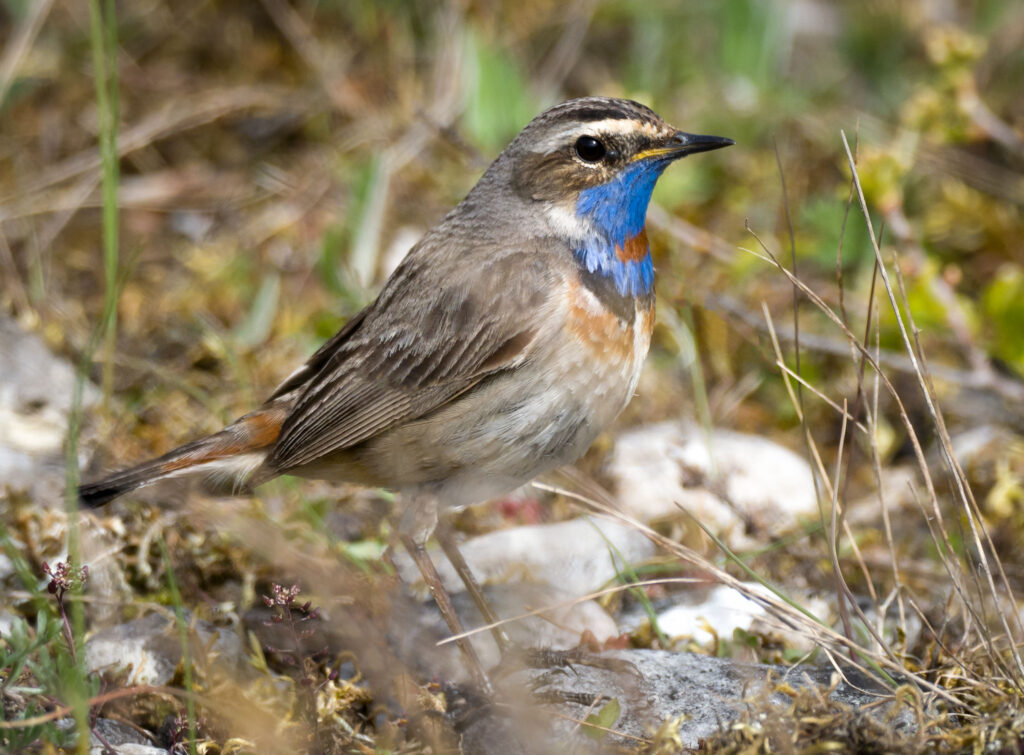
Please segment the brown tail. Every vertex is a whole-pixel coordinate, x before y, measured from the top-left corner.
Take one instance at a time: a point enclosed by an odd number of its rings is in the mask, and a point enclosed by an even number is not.
[[[158,458],[112,474],[98,481],[79,486],[80,505],[90,508],[99,507],[124,494],[169,476],[191,472],[219,473],[230,478],[235,485],[243,484],[258,464],[241,465],[238,470],[228,468],[233,460],[241,462],[243,458],[270,446],[277,440],[286,412],[283,408],[269,407],[245,416],[218,433],[186,444]]]

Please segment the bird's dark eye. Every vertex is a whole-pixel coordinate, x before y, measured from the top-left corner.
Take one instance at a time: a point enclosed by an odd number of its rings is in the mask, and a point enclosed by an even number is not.
[[[575,142],[575,152],[583,161],[594,163],[598,162],[606,156],[607,152],[605,145],[599,140],[591,136],[582,136]]]

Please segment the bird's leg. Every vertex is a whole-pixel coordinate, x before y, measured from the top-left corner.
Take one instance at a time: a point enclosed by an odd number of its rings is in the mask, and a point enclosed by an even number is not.
[[[524,667],[538,669],[547,669],[557,672],[571,670],[574,665],[582,665],[622,673],[640,674],[635,665],[627,661],[602,657],[582,647],[560,650],[541,648],[519,647],[511,641],[484,595],[480,586],[456,544],[451,529],[442,521],[437,527],[434,536],[464,584],[486,624],[490,626],[492,634],[501,654],[501,660],[497,673],[507,672],[509,663],[521,662]]]
[[[493,686],[475,650],[472,646],[456,613],[450,597],[434,565],[426,551],[425,544],[437,524],[437,501],[432,495],[418,495],[409,501],[400,525],[401,541],[420,572],[432,596],[451,632],[457,637],[456,643],[462,654],[475,684],[483,694],[490,698],[494,696]]]
[[[442,524],[435,531],[435,536],[440,546],[464,584],[468,593],[487,624],[498,647],[500,654],[504,657],[512,647],[512,643],[502,627],[498,618],[484,596],[480,586],[458,548],[449,528]]]
[[[450,597],[442,584],[440,576],[429,557],[423,544],[415,542],[411,536],[403,535],[401,537],[404,546],[418,568],[451,632],[460,639],[455,640],[463,655],[475,683],[488,697],[493,696],[493,688],[489,678],[484,670],[480,660],[468,637],[462,636],[465,631],[456,614]]]
[[[498,673],[501,674],[504,666],[507,673],[508,662],[521,662],[524,667],[560,671],[571,670],[574,665],[581,665],[618,672],[627,672],[639,676],[639,672],[634,664],[616,659],[603,658],[582,647],[560,650],[541,648],[519,647],[512,642],[500,624],[500,620],[487,601],[479,584],[457,546],[450,530],[442,521],[437,527],[434,536],[459,576],[491,631],[501,655]]]
[[[606,658],[587,648],[581,646],[564,650],[540,648],[530,649],[523,657],[526,667],[537,669],[546,669],[556,673],[562,673],[573,670],[573,666],[585,666],[609,671],[621,674],[629,674],[643,680],[643,675],[635,664],[629,661],[612,658]]]

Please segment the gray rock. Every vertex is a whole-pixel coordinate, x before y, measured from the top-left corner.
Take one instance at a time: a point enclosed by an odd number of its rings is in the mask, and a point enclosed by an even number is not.
[[[111,745],[120,755],[154,755],[168,752],[164,749],[152,746],[146,736],[134,728],[119,721],[103,718],[98,718],[92,728],[92,734],[90,738],[90,755],[107,755],[104,743]]]
[[[525,718],[512,727],[519,739],[506,749],[513,753],[518,745],[524,752],[591,752],[598,749],[598,743],[581,732],[579,722],[614,699],[621,711],[602,744],[634,749],[640,744],[636,738],[648,739],[667,722],[675,722],[680,747],[690,748],[726,727],[753,700],[767,700],[779,706],[780,715],[792,702],[791,696],[773,691],[770,682],[783,680],[794,688],[814,686],[837,702],[858,709],[872,702],[870,715],[896,733],[913,731],[913,713],[879,704],[881,688],[862,677],[855,680],[860,690],[842,683],[831,689],[832,668],[788,668],[738,662],[701,655],[651,650],[627,650],[602,653],[598,658],[620,662],[628,670],[575,665],[569,674],[527,669],[499,681],[502,696],[523,704],[507,706],[474,720],[464,729],[462,745],[466,753],[494,752],[487,744],[492,736],[507,740],[509,711],[516,709]],[[530,690],[538,690],[549,703],[530,702]],[[555,690],[575,696],[575,702],[558,701]],[[596,697],[602,698],[595,705],[588,703]]]
[[[118,670],[129,669],[127,683],[135,685],[164,685],[172,679],[177,662],[181,659],[181,647],[177,637],[170,634],[171,624],[164,616],[154,613],[145,617],[101,631],[87,641],[85,649],[88,670],[102,673]]]
[[[129,725],[110,719],[98,718],[93,726],[90,735],[89,755],[110,755],[106,745],[110,745],[118,755],[169,755],[169,750],[151,745],[147,741],[145,735]],[[76,724],[72,717],[55,720],[54,725],[61,731],[74,732]],[[78,737],[72,733],[69,744],[73,745]]]
[[[176,621],[159,613],[152,613],[142,618],[100,631],[86,642],[86,663],[89,670],[101,673],[128,669],[127,685],[163,685],[170,681],[182,656],[182,649]],[[194,658],[205,652],[234,673],[243,674],[251,671],[240,640],[233,630],[215,626],[203,620],[195,623],[190,648]]]

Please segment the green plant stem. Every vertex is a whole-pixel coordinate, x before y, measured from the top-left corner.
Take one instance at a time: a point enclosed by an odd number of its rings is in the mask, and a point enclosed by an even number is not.
[[[77,497],[78,479],[78,441],[81,427],[82,397],[85,381],[84,360],[76,375],[69,418],[65,465],[66,469],[66,485],[65,504],[67,515],[68,537],[68,561],[73,574],[81,565],[80,535],[78,525],[78,501]],[[86,679],[87,673],[84,665],[82,647],[85,630],[85,621],[83,605],[80,600],[71,600],[70,605],[70,626],[69,649],[77,672],[72,683],[67,691],[75,720],[78,739],[78,752],[88,754],[90,739],[89,707]],[[81,581],[77,579],[72,588],[72,594],[77,597],[84,590]],[[97,339],[94,334],[90,345],[94,350]]]
[[[778,598],[788,605],[801,613],[811,621],[824,627],[828,625],[806,608],[794,600],[790,598],[760,575],[752,568],[737,554],[728,547],[722,539],[717,536],[706,526],[691,515],[692,519],[726,556],[730,560],[743,570],[746,575],[762,586],[768,589]],[[850,640],[851,658],[858,658],[895,689],[898,685],[895,679],[875,661],[857,647]]]
[[[611,557],[617,580],[625,586],[640,581],[637,572],[615,545],[588,516],[587,521],[597,532],[604,541]],[[640,604],[660,645],[664,649],[671,647],[671,643],[660,627],[657,614],[646,592],[641,587],[633,587],[628,590]]]
[[[118,225],[118,199],[119,169],[117,139],[119,112],[119,94],[116,63],[117,45],[116,9],[114,0],[106,0],[103,11],[99,8],[99,0],[90,0],[90,32],[95,76],[101,170],[103,248],[105,283],[104,311],[102,320],[104,329],[104,360],[102,384],[105,404],[109,405],[113,383],[114,352],[116,343],[117,306],[117,281],[119,242]]]
[[[186,707],[190,755],[196,755],[196,721],[192,672],[192,666],[187,622],[185,620],[183,602],[175,577],[170,557],[164,540],[161,535],[158,542],[167,577],[167,581],[174,608],[182,652],[182,658],[184,682],[188,695],[186,699]]]
[[[117,114],[116,81],[112,74],[116,52],[116,18],[113,0],[107,0],[105,19],[96,0],[90,0],[90,27],[95,73],[100,132],[100,153],[103,176],[104,257],[107,285],[103,319],[91,336],[78,367],[69,411],[65,463],[65,504],[68,526],[68,560],[72,573],[76,573],[82,564],[78,518],[78,444],[82,420],[82,403],[87,370],[101,337],[113,329],[116,306],[117,232],[117,184],[118,178],[116,140]],[[76,599],[82,592],[81,581],[76,581],[71,591],[69,648],[76,672],[66,691],[75,721],[78,752],[88,753],[90,745],[90,730],[87,674],[84,664],[83,640],[85,631],[85,620],[82,602]]]
[[[73,662],[77,664],[78,654],[76,646],[75,635],[70,622],[63,599],[63,595],[58,595],[57,599],[59,612],[62,623],[62,627]]]

